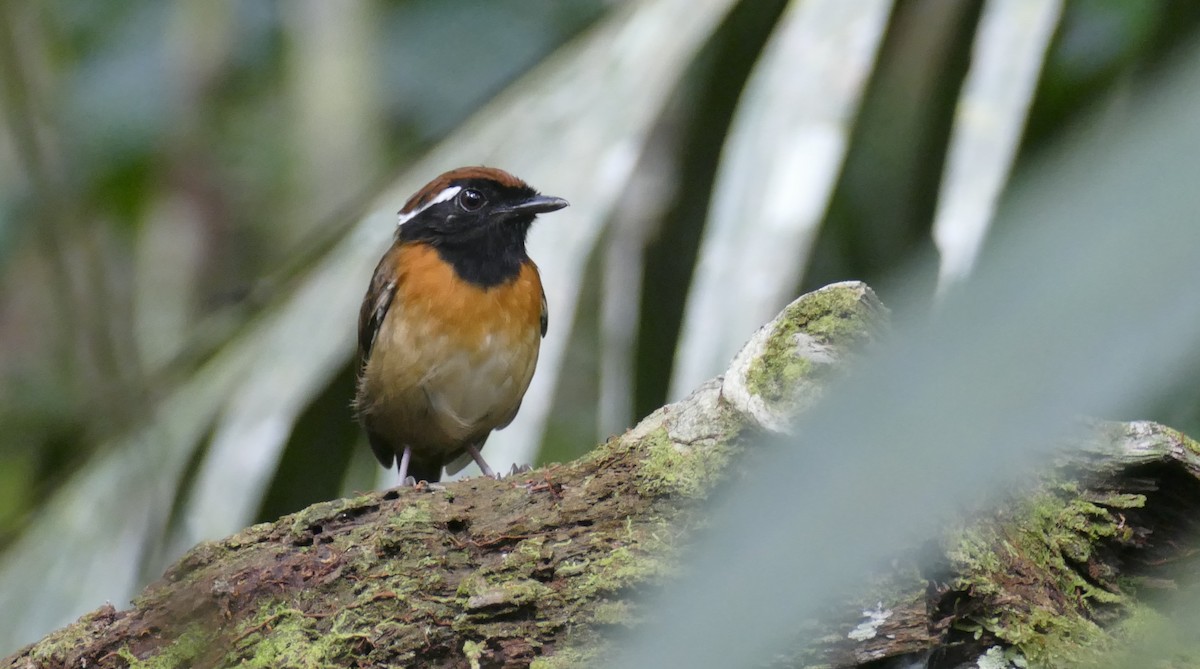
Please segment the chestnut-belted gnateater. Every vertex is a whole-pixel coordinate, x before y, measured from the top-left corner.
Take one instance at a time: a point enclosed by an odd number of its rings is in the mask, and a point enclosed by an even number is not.
[[[387,468],[397,459],[401,482],[439,481],[443,465],[456,472],[472,458],[487,476],[495,475],[479,452],[491,432],[509,425],[516,415],[535,370],[541,339],[547,331],[547,305],[538,269],[526,252],[526,236],[537,215],[567,207],[567,200],[542,195],[515,176],[493,167],[463,167],[441,174],[411,197],[401,210],[394,242],[379,261],[360,310],[358,343],[360,364],[354,405],[375,456]]]

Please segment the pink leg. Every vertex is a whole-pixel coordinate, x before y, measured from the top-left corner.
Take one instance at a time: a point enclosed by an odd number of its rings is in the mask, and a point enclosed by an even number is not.
[[[401,486],[410,485],[415,485],[415,480],[413,483],[409,483],[408,470],[411,458],[411,448],[406,445],[398,464],[398,470]]]
[[[471,444],[466,446],[465,450],[469,453],[480,468],[485,476],[492,478],[496,478],[494,471],[492,469],[483,458],[477,445]]]

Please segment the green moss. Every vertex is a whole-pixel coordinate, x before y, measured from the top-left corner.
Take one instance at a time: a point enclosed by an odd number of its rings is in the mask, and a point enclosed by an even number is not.
[[[468,598],[476,595],[489,589],[491,585],[484,574],[477,572],[463,578],[459,583],[456,594],[460,598]]]
[[[229,659],[239,658],[239,666],[253,669],[282,666],[315,666],[311,634],[301,623],[302,613],[279,605],[278,607],[263,607],[259,612],[241,625],[235,638],[240,641],[229,655]],[[252,651],[248,656],[238,655],[238,647]]]
[[[239,631],[231,637],[238,641],[217,666],[237,666],[244,669],[275,669],[279,667],[292,667],[314,669],[342,664],[341,658],[357,655],[371,643],[371,634],[352,630],[364,628],[361,611],[345,609],[332,616],[329,630],[320,630],[312,624],[312,620],[301,611],[286,604],[274,604],[260,609],[257,614],[239,626]]]
[[[618,591],[623,588],[650,578],[662,575],[668,571],[668,567],[662,555],[658,553],[634,554],[629,548],[622,546],[609,551],[607,555],[592,562],[584,581],[579,586],[582,594],[589,597],[601,593]]]
[[[802,380],[818,377],[827,366],[814,364],[811,360],[797,355],[797,336],[802,333],[823,344],[845,349],[867,337],[872,326],[868,319],[871,315],[858,289],[853,287],[836,286],[809,293],[783,311],[775,322],[762,355],[753,361],[747,371],[747,385],[751,392],[772,403],[789,399]]]
[[[641,466],[636,472],[638,493],[647,496],[676,495],[688,498],[699,498],[706,495],[724,471],[729,459],[731,451],[727,444],[710,444],[698,447],[673,444],[664,426],[642,439],[641,445],[645,453]]]
[[[772,403],[786,399],[802,380],[813,375],[813,366],[811,361],[798,355],[796,337],[800,330],[799,324],[792,321],[782,321],[772,334],[763,353],[752,362],[747,372],[747,385],[751,392]]]
[[[143,659],[138,659],[126,647],[117,652],[128,664],[129,669],[190,669],[201,656],[206,653],[212,640],[210,636],[198,625],[192,625],[187,628],[169,645],[161,649],[156,653]]]
[[[221,542],[226,549],[237,549],[245,546],[249,546],[264,540],[275,528],[274,524],[266,522],[262,522],[251,526],[243,530]]]
[[[307,533],[311,528],[320,526],[338,517],[340,514],[365,508],[377,507],[379,503],[379,496],[372,494],[355,497],[334,500],[313,505],[288,517],[290,521],[290,533],[297,536]]]
[[[440,566],[440,562],[430,563],[423,544],[415,539],[437,532],[429,505],[423,500],[413,500],[396,513],[389,515],[381,528],[371,531],[364,530],[360,536],[363,543],[372,544],[378,554],[393,556],[409,556],[416,559],[427,559],[426,566]],[[433,572],[421,572],[427,575]]]
[[[501,607],[518,607],[534,603],[547,592],[548,588],[536,580],[519,578],[492,580],[486,573],[476,572],[463,579],[458,586],[457,595],[466,611],[476,611]]]
[[[569,578],[586,572],[590,566],[590,561],[585,559],[577,562],[564,562],[557,565],[555,569],[555,575],[559,578]]]
[[[1131,508],[1145,504],[1141,495],[1110,495],[1094,500],[1080,498],[1075,485],[1064,485],[1036,494],[1019,505],[1012,522],[961,532],[948,554],[960,577],[954,585],[974,597],[992,602],[982,608],[994,613],[991,617],[972,616],[962,627],[968,631],[987,632],[1014,646],[1036,666],[1068,667],[1087,662],[1108,637],[1094,620],[1103,607],[1128,606],[1130,598],[1119,589],[1114,574],[1107,573],[1102,562],[1092,560],[1094,548],[1103,541],[1123,537],[1127,531],[1109,509],[1095,502],[1100,501],[1112,508]],[[1079,565],[1090,565],[1088,578],[1081,574]]]
[[[542,536],[534,536],[521,541],[510,551],[503,558],[497,572],[506,572],[521,577],[530,577],[534,572],[552,559],[553,555],[553,549],[546,545],[546,538]]]
[[[1181,437],[1181,442],[1186,450],[1194,457],[1200,458],[1200,442],[1180,435]]]
[[[398,529],[405,529],[411,526],[424,526],[432,524],[432,516],[427,505],[413,502],[403,507],[399,513],[392,516],[388,519],[388,524],[391,528]]]
[[[603,655],[600,646],[590,648],[586,647],[580,648],[574,647],[558,650],[551,656],[534,659],[530,665],[530,669],[577,669],[588,666]]]
[[[471,669],[480,669],[480,660],[482,659],[485,647],[481,644],[472,640],[467,640],[463,646],[463,654],[468,659]]]
[[[103,609],[86,614],[75,623],[48,635],[36,644],[30,653],[30,659],[34,661],[37,666],[62,666],[68,656],[68,651],[86,645],[90,640],[89,628],[93,622],[102,616],[111,614],[111,610],[107,611]]]

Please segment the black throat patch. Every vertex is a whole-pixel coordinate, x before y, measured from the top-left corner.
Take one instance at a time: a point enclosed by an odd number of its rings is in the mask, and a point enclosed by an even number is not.
[[[432,235],[418,239],[433,246],[440,258],[450,264],[461,279],[484,289],[490,288],[510,282],[518,276],[524,263],[529,260],[525,246],[526,237],[532,221],[526,222],[509,221],[492,225],[476,234],[461,237]]]

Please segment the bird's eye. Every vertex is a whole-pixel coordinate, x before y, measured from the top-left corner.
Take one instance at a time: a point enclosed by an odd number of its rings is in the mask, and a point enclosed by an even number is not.
[[[460,207],[464,210],[470,212],[480,209],[486,202],[485,196],[477,190],[473,189],[465,189],[458,195],[457,200]]]

